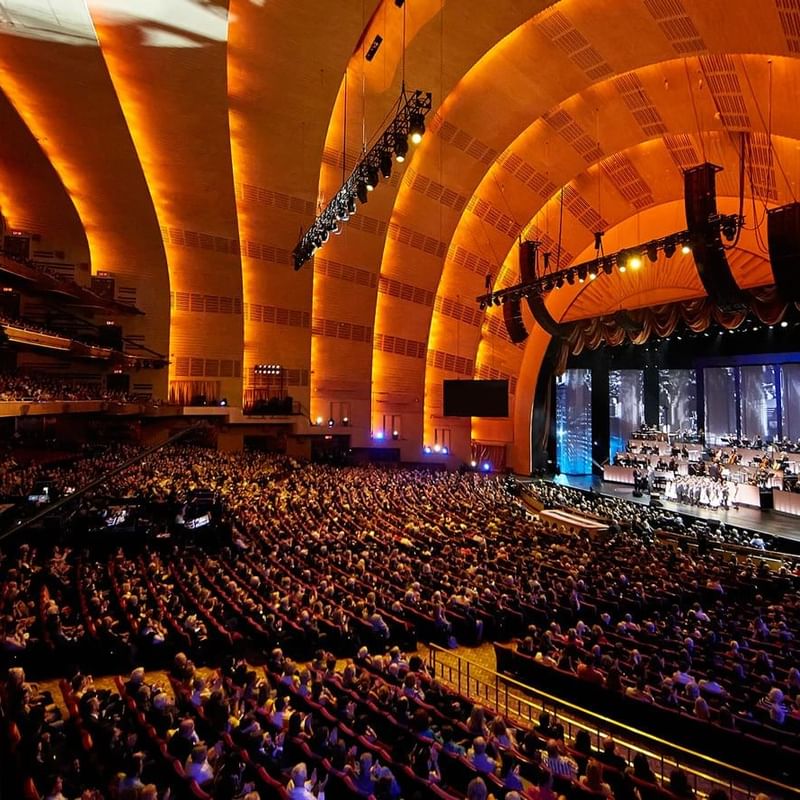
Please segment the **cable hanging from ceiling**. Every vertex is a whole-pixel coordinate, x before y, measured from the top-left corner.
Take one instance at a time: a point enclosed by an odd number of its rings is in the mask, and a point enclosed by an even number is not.
[[[421,90],[407,91],[405,82],[406,12],[405,3],[394,1],[403,14],[402,32],[401,91],[393,118],[373,138],[374,142],[370,148],[364,147],[361,157],[349,175],[343,178],[342,185],[300,238],[292,252],[295,271],[299,270],[328,240],[331,234],[341,233],[341,225],[357,212],[358,205],[367,203],[371,192],[377,188],[381,179],[390,179],[394,163],[402,164],[409,155],[409,145],[418,145],[426,132],[426,118],[432,108],[432,93]],[[343,165],[347,154],[343,153]]]

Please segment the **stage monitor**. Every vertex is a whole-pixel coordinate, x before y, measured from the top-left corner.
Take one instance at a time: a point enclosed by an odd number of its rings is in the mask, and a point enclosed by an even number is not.
[[[508,417],[509,412],[508,395],[508,380],[445,380],[443,384],[444,416],[461,417]]]

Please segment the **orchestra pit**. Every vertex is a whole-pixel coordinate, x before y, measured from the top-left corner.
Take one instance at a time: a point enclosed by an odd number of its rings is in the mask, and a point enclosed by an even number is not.
[[[789,800],[800,797],[800,57],[799,0],[81,0],[2,0],[0,21],[0,800]]]

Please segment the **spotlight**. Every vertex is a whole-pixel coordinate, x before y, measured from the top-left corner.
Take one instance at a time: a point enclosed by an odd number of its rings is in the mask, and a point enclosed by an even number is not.
[[[477,467],[477,463],[475,460],[471,460],[470,465],[473,468]]]
[[[220,400],[219,405],[223,407],[226,407],[228,404],[227,398],[222,398],[224,399]]]
[[[379,176],[378,171],[375,167],[370,165],[366,170],[366,189],[372,192],[379,182]]]
[[[316,419],[316,425],[321,426],[323,422],[323,417],[321,416],[317,416]]]
[[[603,260],[602,267],[603,272],[608,275],[611,275],[613,270],[613,265],[612,260],[607,258]]]
[[[647,255],[649,260],[654,263],[658,260],[658,248],[656,244],[650,244],[647,248]]]
[[[573,270],[569,270],[566,275],[567,283],[570,285],[574,285],[575,281],[575,274]]]
[[[449,455],[449,450],[447,447],[443,447],[442,450],[442,454],[445,455]]]
[[[482,469],[486,472],[490,471],[492,465],[488,462],[484,462],[482,466]]]
[[[333,417],[330,417],[328,421],[328,427],[331,428],[335,426],[335,421]]]
[[[564,276],[563,274],[559,274],[556,281],[556,287],[560,289],[561,288],[563,287],[564,283]]]
[[[442,449],[440,444],[439,443],[435,443],[433,447],[434,452],[439,453],[441,450]]]
[[[628,260],[628,265],[633,269],[637,269],[642,266],[642,262],[641,257],[637,255],[632,255]]]
[[[486,309],[487,305],[486,301],[485,300],[481,300],[479,306],[481,311],[483,311]]]
[[[356,194],[359,201],[363,204],[368,203],[368,193],[367,184],[363,180],[359,180],[356,186]]]
[[[590,280],[592,280],[596,279],[597,275],[597,274],[594,268],[589,272],[588,276]]]
[[[329,237],[329,231],[326,229],[322,231],[321,236],[321,240],[322,244],[323,244],[327,242]]]
[[[682,254],[687,255],[691,253],[692,251],[691,246],[688,244],[683,244],[681,248],[681,250]]]
[[[425,132],[425,123],[424,116],[418,112],[411,114],[410,119],[409,131],[412,144],[418,144],[420,143]]]
[[[381,155],[379,165],[382,176],[387,179],[391,177],[392,169],[392,158],[390,152],[384,151]]]
[[[395,154],[395,158],[398,163],[402,163],[404,162],[408,152],[408,140],[406,134],[397,134],[395,137],[394,150]]]
[[[342,425],[347,426],[348,426],[350,421],[348,416],[344,416],[342,419]]]
[[[732,219],[726,218],[723,222],[721,229],[722,232],[727,241],[733,241],[736,235],[736,223]]]
[[[376,54],[383,40],[383,39],[380,35],[376,35],[365,55],[365,59],[369,62],[371,62]]]
[[[625,273],[627,270],[627,268],[624,263],[619,265],[619,272],[621,273]]]
[[[675,254],[676,250],[676,245],[674,241],[668,241],[664,246],[664,253],[667,258],[671,258]]]
[[[353,195],[349,195],[347,199],[347,210],[348,214],[352,215],[356,213],[357,207],[356,203],[356,199]]]
[[[781,328],[785,328],[789,325],[788,321],[784,320],[780,323]]]
[[[372,437],[376,440],[381,441],[385,438],[385,434],[383,430],[379,430],[374,433],[374,437]]]
[[[595,231],[594,234],[594,247],[596,251],[600,251],[602,247],[602,240],[604,235],[604,231]]]
[[[423,448],[423,450],[424,454],[429,455],[431,454],[432,450],[430,446],[426,444]]]
[[[499,296],[495,295],[493,299],[494,305],[497,306],[501,305],[501,299]]]
[[[400,435],[398,430],[393,430],[392,433],[392,439],[394,440],[398,440]]]

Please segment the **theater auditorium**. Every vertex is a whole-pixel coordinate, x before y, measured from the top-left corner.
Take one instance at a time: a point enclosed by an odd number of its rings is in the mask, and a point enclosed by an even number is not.
[[[800,797],[800,119],[800,0],[0,0],[0,799],[23,800],[788,800]]]

